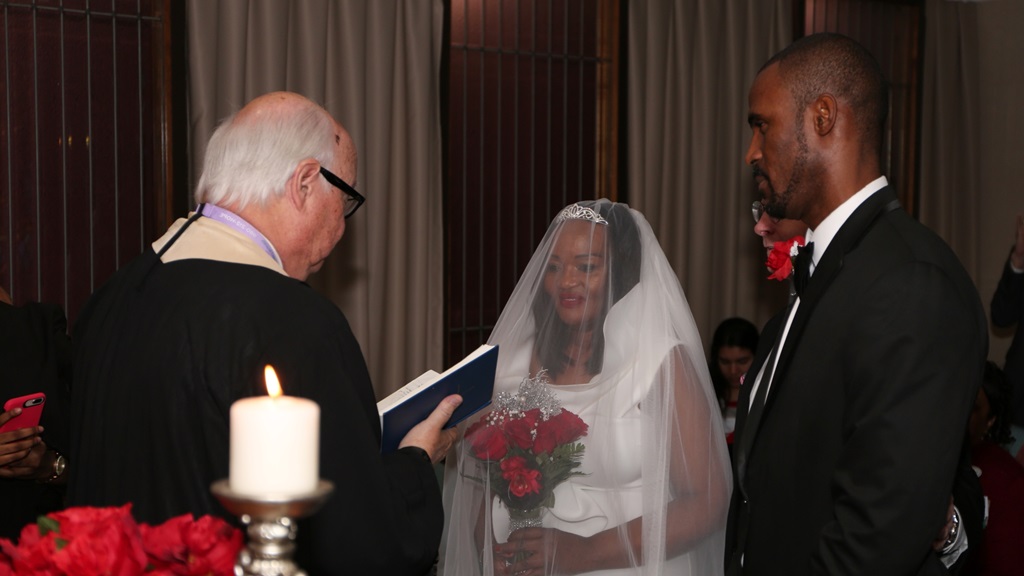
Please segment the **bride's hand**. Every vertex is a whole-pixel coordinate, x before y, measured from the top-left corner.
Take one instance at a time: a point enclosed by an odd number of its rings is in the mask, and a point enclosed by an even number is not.
[[[566,575],[575,574],[590,570],[583,564],[593,557],[589,550],[587,538],[555,529],[543,528],[525,528],[513,532],[506,543],[496,545],[494,549],[494,574],[498,576],[511,575],[524,576]]]

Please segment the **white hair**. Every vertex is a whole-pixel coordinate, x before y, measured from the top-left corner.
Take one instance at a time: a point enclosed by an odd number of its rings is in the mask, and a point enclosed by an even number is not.
[[[234,114],[223,121],[210,138],[205,153],[204,168],[195,192],[196,203],[207,202],[222,205],[232,205],[238,210],[254,202],[263,207],[270,200],[283,194],[285,184],[301,161],[312,157],[323,166],[334,165],[336,129],[330,115],[320,106],[303,98],[300,105],[271,106],[240,119]]]

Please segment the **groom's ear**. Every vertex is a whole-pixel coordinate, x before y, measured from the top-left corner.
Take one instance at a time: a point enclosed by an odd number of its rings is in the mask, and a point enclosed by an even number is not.
[[[835,126],[838,114],[838,102],[834,96],[826,93],[819,96],[811,106],[813,127],[815,132],[818,136],[825,136],[829,134]]]

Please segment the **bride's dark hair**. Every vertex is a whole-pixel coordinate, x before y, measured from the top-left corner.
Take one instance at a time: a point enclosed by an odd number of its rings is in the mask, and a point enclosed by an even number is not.
[[[604,319],[609,309],[637,284],[640,276],[641,254],[640,236],[635,221],[626,204],[614,203],[599,200],[576,202],[580,206],[593,209],[608,222],[606,240],[609,257],[608,268],[608,294],[607,305],[603,303],[598,319],[601,329],[596,331],[591,342],[591,354],[586,363],[587,371],[591,374],[598,374],[602,369],[605,338],[603,331]],[[537,291],[532,307],[537,333],[534,351],[542,366],[555,375],[564,371],[568,360],[564,353],[572,334],[572,330],[555,314],[553,301],[544,289]],[[561,224],[557,219],[550,225],[547,235],[551,236]]]

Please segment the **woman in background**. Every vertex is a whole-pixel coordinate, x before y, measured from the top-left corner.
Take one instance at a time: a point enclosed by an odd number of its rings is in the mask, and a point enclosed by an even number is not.
[[[724,430],[727,436],[727,442],[731,444],[735,427],[736,409],[742,378],[750,368],[757,346],[759,334],[757,328],[749,321],[743,318],[733,317],[722,321],[714,332],[709,357],[709,369],[716,394],[722,411]]]
[[[1013,441],[1010,420],[1009,385],[1003,372],[995,363],[988,361],[985,367],[984,378],[969,420],[968,433],[972,454],[972,463],[979,478],[986,501],[987,519],[982,541],[976,549],[973,541],[968,542],[972,552],[970,573],[979,576],[1006,576],[1019,575],[1024,565],[1024,474],[1024,467],[1004,448]]]

